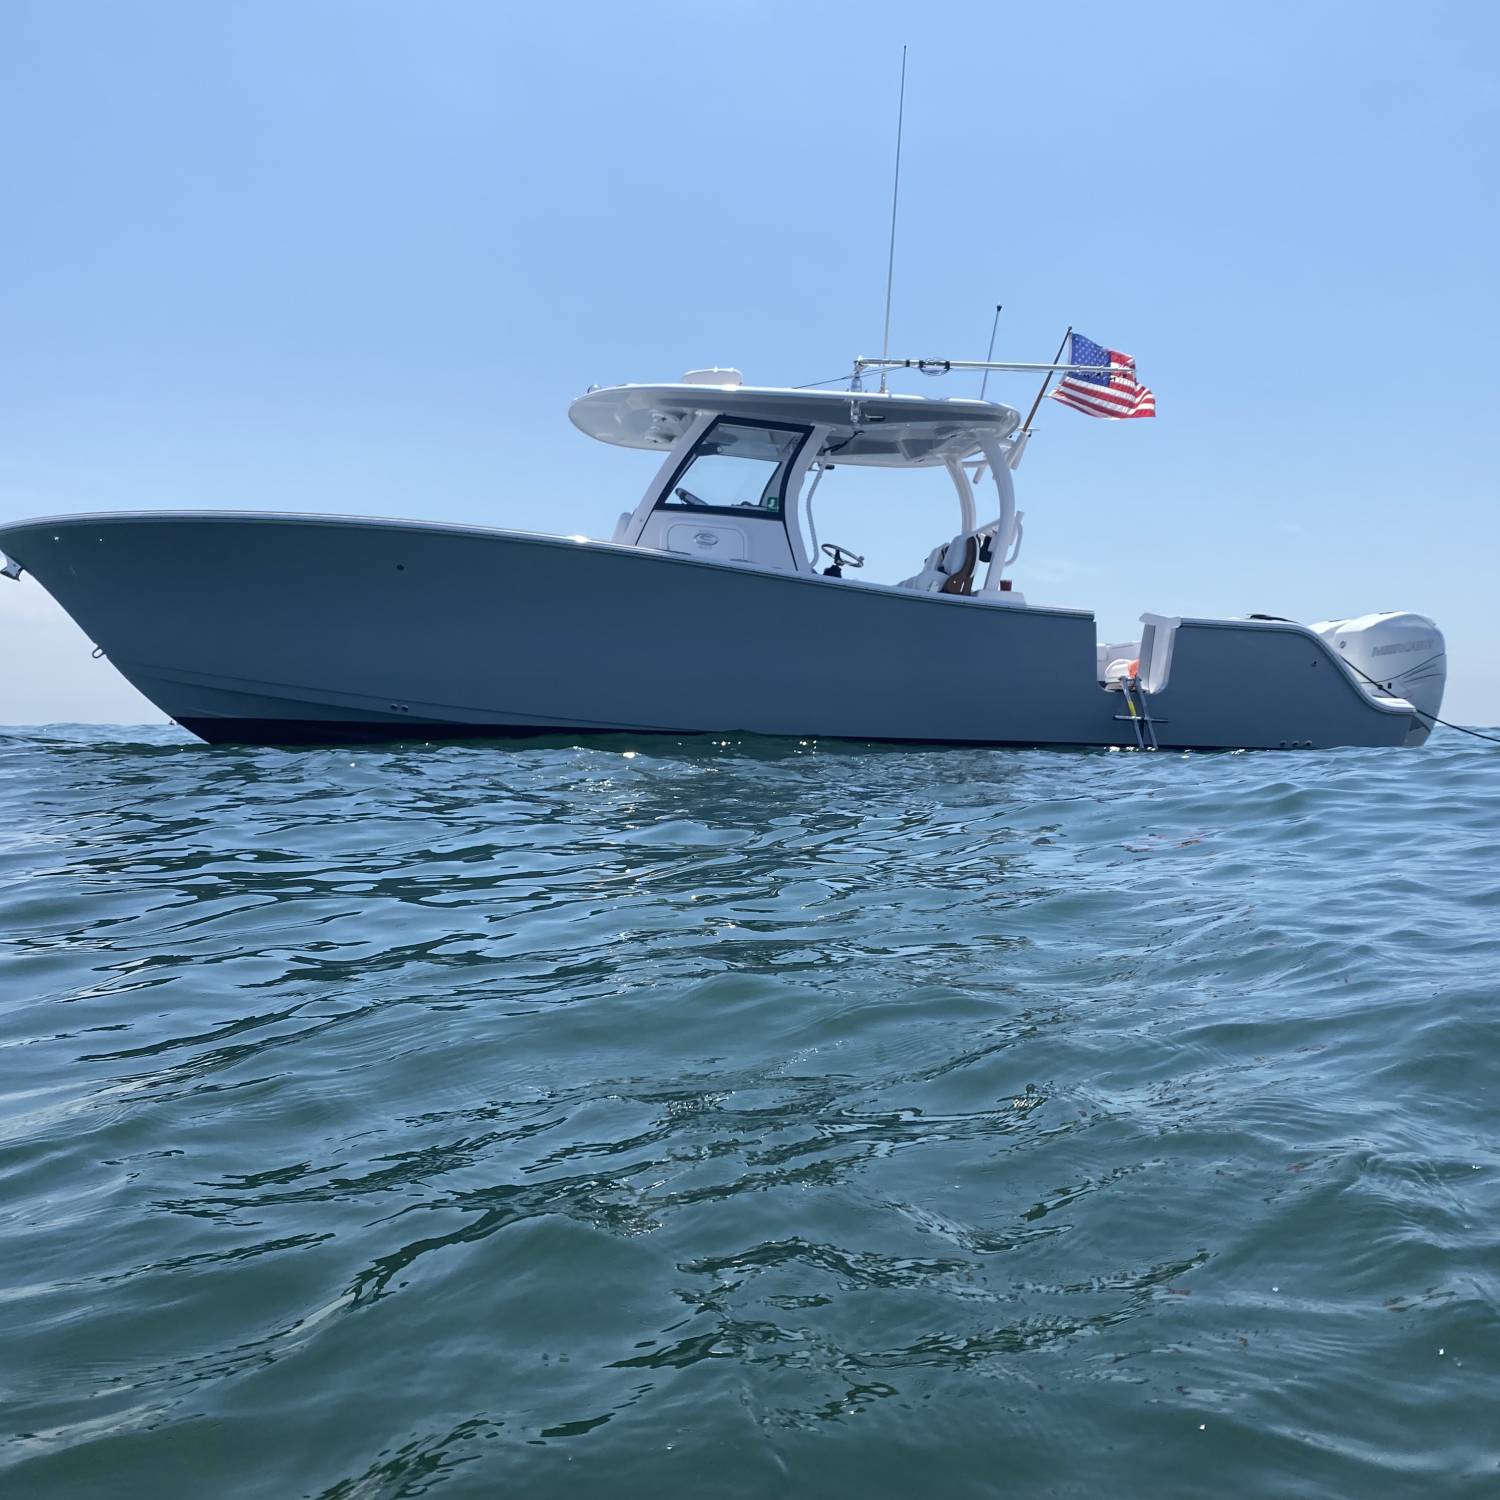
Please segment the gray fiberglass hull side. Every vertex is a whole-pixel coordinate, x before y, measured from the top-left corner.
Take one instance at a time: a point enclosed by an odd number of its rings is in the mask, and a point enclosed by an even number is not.
[[[652,551],[477,528],[330,517],[160,512],[44,519],[0,529],[0,547],[39,580],[132,683],[169,715],[208,740],[274,743],[522,734],[734,732],[899,741],[1040,745],[1134,745],[1119,695],[1097,685],[1094,620],[1086,612],[1025,608],[701,561]],[[1178,632],[1168,685],[1150,701],[1162,747],[1220,748],[1402,743],[1414,734],[1412,716],[1372,702],[1322,640],[1297,625],[1186,620]]]

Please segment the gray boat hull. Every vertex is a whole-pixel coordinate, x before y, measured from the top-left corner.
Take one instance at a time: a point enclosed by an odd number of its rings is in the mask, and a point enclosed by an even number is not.
[[[901,742],[1134,747],[1138,741],[1119,694],[1098,685],[1094,618],[1088,612],[1018,606],[700,560],[646,549],[472,527],[300,515],[150,512],[43,519],[0,528],[0,548],[39,580],[132,684],[174,719],[208,741],[278,743],[521,735],[752,733]],[[1148,706],[1161,748],[1275,748],[1414,743],[1425,737],[1425,724],[1400,700],[1373,698],[1320,636],[1289,622],[1184,620],[1176,631],[1169,678]]]

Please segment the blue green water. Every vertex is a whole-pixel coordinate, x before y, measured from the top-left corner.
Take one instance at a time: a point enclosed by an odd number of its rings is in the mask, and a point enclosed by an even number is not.
[[[0,1493],[19,1496],[995,1496],[1500,1495],[1500,751],[1445,733],[1422,750],[1197,756],[888,750],[772,741],[280,751],[205,748],[170,729],[0,733]]]

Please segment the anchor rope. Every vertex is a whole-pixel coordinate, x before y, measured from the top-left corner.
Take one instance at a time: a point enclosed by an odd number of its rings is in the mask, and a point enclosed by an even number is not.
[[[1444,720],[1413,705],[1413,711],[1432,722],[1490,743],[1500,744],[1500,738]],[[1378,681],[1346,658],[1340,658],[1369,683],[1385,692],[1393,691],[1392,685]],[[1434,657],[1418,666],[1424,666],[1438,658]]]

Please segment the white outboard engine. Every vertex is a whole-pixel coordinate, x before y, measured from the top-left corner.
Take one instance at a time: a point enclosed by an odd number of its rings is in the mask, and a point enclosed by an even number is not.
[[[1407,700],[1429,720],[1440,712],[1446,677],[1445,643],[1441,632],[1431,619],[1411,612],[1373,613],[1352,619],[1316,623],[1311,627],[1356,670],[1356,675],[1369,693],[1387,693]]]

